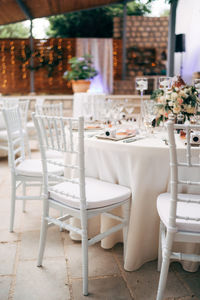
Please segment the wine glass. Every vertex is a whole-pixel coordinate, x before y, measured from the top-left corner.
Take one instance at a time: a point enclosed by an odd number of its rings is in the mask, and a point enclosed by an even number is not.
[[[170,77],[166,77],[166,76],[164,77],[160,77],[159,80],[159,88],[162,90],[164,90],[164,94],[166,95],[167,90],[170,89],[172,81],[172,78]]]
[[[139,90],[141,94],[142,96],[145,89],[146,91],[148,88],[148,79],[146,78],[136,78],[135,82],[136,84],[136,90]]]
[[[152,123],[155,118],[157,114],[157,109],[156,104],[154,100],[145,100],[143,104],[143,108],[144,110],[143,112],[144,124],[147,132],[152,133]]]
[[[107,99],[104,103],[103,114],[103,118],[105,122],[105,123],[109,124],[107,123],[111,122],[111,117],[113,102],[113,100],[109,99]]]
[[[143,118],[143,95],[144,91],[148,89],[148,79],[146,78],[136,78],[135,82],[136,86],[136,90],[140,91],[140,111],[141,109],[140,117],[142,121]]]
[[[200,79],[194,79],[194,86],[196,89],[198,93],[198,99],[200,96]],[[199,115],[200,113],[200,106],[198,102],[197,101],[196,108],[196,114]]]
[[[199,96],[200,93],[200,79],[194,79],[194,85],[198,93]]]
[[[125,99],[125,103],[124,107],[125,111],[127,114],[127,119],[126,117],[127,121],[129,119],[130,120],[132,116],[132,114],[134,110],[134,108],[133,103],[132,103],[127,99]]]

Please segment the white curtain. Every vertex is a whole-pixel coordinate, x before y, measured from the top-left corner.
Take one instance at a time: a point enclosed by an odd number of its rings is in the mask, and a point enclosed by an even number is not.
[[[194,72],[200,72],[200,0],[179,0],[177,8],[176,30],[176,34],[180,34],[184,33],[186,40],[186,52],[182,54],[183,56],[183,79],[190,85],[192,81],[192,76]],[[175,57],[175,74],[180,74],[181,54],[176,52]]]
[[[105,93],[107,94],[112,93],[113,89],[113,44],[112,39],[96,38],[76,38],[76,56],[81,56],[88,53],[92,55],[94,64],[94,66],[98,70],[98,75],[93,78],[91,82],[90,92],[94,92]]]

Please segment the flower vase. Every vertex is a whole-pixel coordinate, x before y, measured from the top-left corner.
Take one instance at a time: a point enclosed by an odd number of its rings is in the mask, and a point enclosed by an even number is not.
[[[87,91],[89,90],[90,86],[90,81],[88,80],[72,80],[72,88],[74,93],[88,92]]]

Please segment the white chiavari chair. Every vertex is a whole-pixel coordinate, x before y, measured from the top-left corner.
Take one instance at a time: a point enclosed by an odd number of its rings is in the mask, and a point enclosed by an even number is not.
[[[8,141],[7,132],[5,128],[6,127],[3,116],[2,111],[3,108],[10,108],[18,105],[19,101],[17,98],[11,99],[2,98],[1,100],[0,98],[0,116],[1,120],[0,133],[0,150],[4,150],[4,151],[8,152]]]
[[[49,116],[55,116],[62,117],[63,115],[63,104],[61,103],[54,103],[50,104],[36,104],[35,106],[35,110],[36,114],[44,115]],[[54,158],[63,159],[63,157],[62,153],[56,151],[52,151],[50,150],[46,153],[49,159],[50,158]]]
[[[174,242],[187,243],[200,243],[200,196],[198,186],[200,189],[200,181],[194,179],[194,172],[199,174],[200,170],[199,155],[199,148],[191,146],[191,131],[196,131],[200,134],[200,125],[175,125],[171,119],[167,124],[169,144],[170,160],[171,192],[158,195],[157,208],[160,219],[160,233],[159,246],[158,269],[161,270],[157,296],[156,300],[160,300],[164,299],[164,294],[170,261],[170,259],[185,261],[200,262],[200,255],[194,254],[188,254],[180,252],[174,252],[172,249]],[[175,129],[184,130],[186,133],[185,153],[176,147],[175,133]],[[179,186],[183,187],[185,193],[179,193]],[[181,172],[184,168],[187,178],[184,178]],[[192,191],[195,194],[188,193]]]
[[[27,132],[30,140],[33,141],[37,141],[37,136],[34,124],[32,120],[29,120],[27,123]],[[43,97],[37,97],[35,103],[35,108],[36,106],[37,105],[43,105],[45,101],[45,98]]]
[[[61,116],[59,117],[63,116],[63,104],[61,103],[55,103],[51,104],[47,104],[39,105],[41,104],[36,104],[35,108],[35,112],[38,114],[50,116]]]
[[[129,217],[130,202],[131,192],[129,188],[85,176],[84,153],[84,121],[82,117],[78,119],[59,117],[50,117],[33,114],[33,118],[39,137],[42,160],[43,164],[44,184],[44,196],[43,215],[40,239],[38,262],[38,266],[42,266],[47,230],[49,226],[56,225],[70,231],[80,234],[82,241],[82,263],[83,285],[83,294],[88,295],[88,246],[95,244],[109,235],[119,230],[123,229],[124,239],[124,252],[126,252],[126,245]],[[67,176],[68,172],[65,172],[65,176],[59,178],[62,182],[54,186],[49,186],[48,181],[50,177],[47,168],[47,163],[54,163],[45,155],[48,150],[59,151],[68,155],[76,156],[77,159],[73,159],[71,163],[60,163],[59,166],[63,166],[67,170],[77,171],[77,176],[72,177]],[[106,231],[88,239],[87,228],[87,220],[101,214],[118,221],[118,224],[110,228]],[[59,210],[62,208],[65,214],[57,219],[49,215],[49,210],[50,206]],[[63,221],[68,220],[73,217],[80,219],[81,229]],[[112,212],[113,209],[121,206],[124,210],[124,217],[115,216]],[[78,128],[78,131],[73,131],[73,128]],[[76,139],[77,143],[74,142]]]
[[[23,211],[25,211],[25,200],[37,200],[42,199],[41,194],[31,196],[26,194],[26,187],[31,186],[41,186],[43,181],[42,179],[43,173],[41,159],[34,159],[26,158],[25,151],[25,145],[24,141],[25,137],[23,131],[21,120],[19,105],[14,107],[2,110],[6,126],[8,139],[9,157],[9,165],[11,173],[11,202],[10,225],[10,231],[13,231],[14,218],[15,212],[15,204],[16,200],[23,200]],[[52,174],[63,175],[63,168],[59,166],[48,165],[49,171]],[[22,195],[16,192],[21,185],[22,187]]]

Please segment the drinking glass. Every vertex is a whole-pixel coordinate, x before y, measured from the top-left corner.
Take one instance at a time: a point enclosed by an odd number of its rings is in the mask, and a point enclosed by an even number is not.
[[[126,119],[129,120],[132,118],[132,114],[134,110],[134,107],[132,102],[131,102],[127,99],[125,99],[124,103],[125,101],[125,103],[124,107],[125,111],[127,114]]]
[[[145,100],[143,103],[143,110],[144,108],[143,114],[144,124],[147,132],[149,133],[153,133],[152,128],[153,128],[152,123],[155,118],[157,114],[157,108],[156,104],[154,100]]]
[[[143,95],[144,91],[148,89],[148,79],[146,78],[136,78],[135,82],[136,84],[136,90],[140,91],[140,120],[142,124],[143,116]]]
[[[164,94],[166,95],[167,90],[170,89],[172,81],[172,78],[170,77],[160,77],[159,80],[159,88],[162,90],[164,90]]]
[[[200,79],[194,79],[194,86],[196,89],[198,93],[198,98],[200,98]],[[196,113],[199,117],[200,113],[200,107],[199,103],[197,103],[196,108]]]
[[[194,79],[194,85],[198,93],[199,96],[200,93],[200,79]]]
[[[110,123],[112,118],[111,113],[112,115],[112,111],[113,101],[111,99],[107,99],[104,103],[103,114],[103,119],[105,123]]]
[[[136,78],[135,83],[136,81],[136,90],[140,91],[141,95],[142,97],[143,95],[144,90],[146,90],[148,89],[148,79],[146,78]]]

